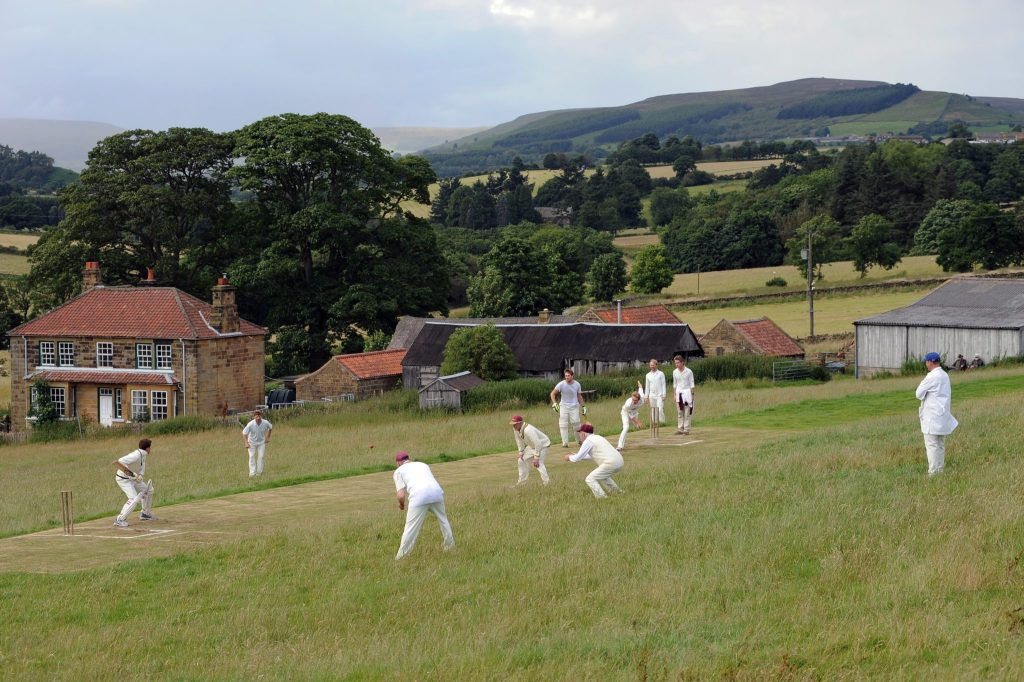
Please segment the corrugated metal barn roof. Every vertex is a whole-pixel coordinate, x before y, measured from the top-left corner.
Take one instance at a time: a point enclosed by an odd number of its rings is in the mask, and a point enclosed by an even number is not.
[[[689,326],[684,324],[645,324],[619,325],[576,323],[572,324],[520,325],[495,325],[502,333],[524,371],[533,372],[560,371],[566,359],[611,362],[643,361],[653,357],[665,359],[678,352],[688,355],[703,356],[703,350]],[[409,349],[402,366],[437,366],[441,364],[445,346],[451,334],[463,325],[427,321]]]
[[[1024,279],[963,278],[948,281],[914,304],[875,316],[855,321],[855,325],[913,326],[967,328],[1014,329],[1024,328]]]

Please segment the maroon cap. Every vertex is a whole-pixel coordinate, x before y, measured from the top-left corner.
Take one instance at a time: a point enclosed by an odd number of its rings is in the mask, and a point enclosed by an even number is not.
[[[523,422],[524,418],[520,415],[513,415],[510,420],[510,424],[514,424]]]
[[[579,432],[590,433],[591,435],[594,431],[593,425],[589,423],[584,423],[576,430]]]
[[[395,454],[395,462],[401,462],[409,459],[409,455],[406,451],[401,451]]]

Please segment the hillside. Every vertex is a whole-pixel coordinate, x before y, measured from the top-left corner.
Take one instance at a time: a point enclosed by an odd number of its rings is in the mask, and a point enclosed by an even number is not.
[[[12,118],[0,118],[0,144],[27,151],[40,151],[53,158],[55,166],[80,171],[84,168],[89,152],[99,140],[125,129],[106,123],[86,121],[52,120]]]
[[[616,107],[561,110],[525,115],[485,131],[429,149],[424,152],[440,176],[456,175],[508,166],[516,156],[529,163],[539,163],[547,153],[587,153],[599,159],[622,142],[652,132],[661,137],[691,135],[707,145],[747,140],[762,140],[832,135],[901,134],[918,131],[941,135],[955,121],[988,128],[1024,123],[1024,101],[1008,98],[977,98],[944,92],[922,91],[913,86],[872,81],[813,78],[754,88],[658,96]]]

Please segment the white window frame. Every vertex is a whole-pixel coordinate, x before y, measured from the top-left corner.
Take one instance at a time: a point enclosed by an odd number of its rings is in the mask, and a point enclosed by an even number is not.
[[[66,414],[66,389],[63,387],[56,387],[50,386],[50,396],[59,418],[63,419]]]
[[[163,370],[169,370],[173,368],[172,348],[172,344],[168,343],[156,343],[155,347],[156,369]]]
[[[131,417],[133,421],[138,419],[144,413],[148,416],[150,416],[147,391],[143,390],[131,390]]]
[[[112,368],[114,365],[114,346],[113,342],[96,342],[96,367],[108,367]]]
[[[136,368],[145,369],[152,369],[154,366],[153,345],[145,343],[136,343]],[[144,357],[148,364],[143,364]]]
[[[123,420],[123,408],[122,404],[123,394],[123,388],[115,388],[115,407],[114,405],[115,412],[115,419]]]
[[[150,417],[151,421],[163,420],[168,418],[168,410],[169,406],[168,399],[168,391],[152,391],[150,396],[151,400]]]
[[[58,366],[75,366],[75,350],[73,342],[66,341],[62,341],[57,343],[58,351]]]
[[[38,346],[39,352],[39,366],[56,366],[56,348],[53,341],[40,341]]]

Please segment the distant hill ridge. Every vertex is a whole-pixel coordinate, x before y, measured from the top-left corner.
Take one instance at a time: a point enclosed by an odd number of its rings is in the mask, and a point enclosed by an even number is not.
[[[664,95],[616,107],[557,110],[521,116],[511,122],[423,151],[439,175],[448,176],[490,170],[510,165],[515,156],[528,163],[538,163],[549,153],[588,154],[599,159],[622,142],[652,132],[662,138],[675,134],[681,138],[689,134],[705,144],[804,137],[908,133],[943,134],[954,121],[989,129],[1024,123],[1024,100],[998,97],[978,97],[935,91],[923,91],[911,84],[891,84],[880,81],[820,78],[807,78],[754,88]]]

